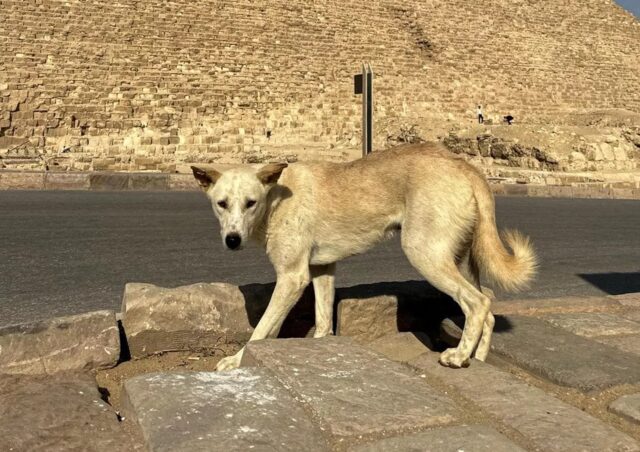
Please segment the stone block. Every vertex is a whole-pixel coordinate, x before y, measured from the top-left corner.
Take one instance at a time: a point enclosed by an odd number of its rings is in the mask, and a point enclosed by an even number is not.
[[[168,186],[169,190],[193,191],[197,191],[201,190],[195,178],[190,174],[170,174],[168,180]]]
[[[107,451],[120,452],[143,451],[144,447],[140,438],[127,432],[109,405],[102,401],[95,382],[92,378],[84,374],[70,374],[65,373],[52,376],[0,376],[0,451],[87,451],[98,452]]]
[[[628,293],[610,297],[615,300],[620,304],[627,307],[640,308],[640,293]]]
[[[417,357],[425,352],[434,349],[431,341],[426,334],[418,332],[403,332],[399,333],[394,333],[383,336],[366,345],[368,348],[381,354],[394,361],[407,362]]]
[[[133,190],[148,191],[164,191],[168,189],[168,175],[164,174],[154,174],[134,173],[129,176],[129,188]]]
[[[47,190],[86,190],[90,188],[90,177],[89,173],[64,173],[48,172],[46,174],[44,183]]]
[[[336,291],[337,305],[336,335],[352,337],[359,342],[369,342],[383,336],[400,332],[415,331],[425,331],[429,328],[430,322],[442,312],[447,312],[454,303],[449,298],[426,283],[414,281],[402,283],[384,283],[356,286]]]
[[[20,172],[0,171],[0,189],[4,190],[8,189],[25,190],[43,190],[45,187],[45,172]]]
[[[37,374],[44,373],[51,374],[62,371],[73,370],[91,370],[108,368],[116,365],[120,354],[119,334],[114,311],[97,311],[89,313],[52,319],[0,328],[0,373],[15,374]]]
[[[149,451],[193,452],[218,450],[231,451],[266,450],[289,451],[329,451],[329,446],[320,429],[313,424],[300,405],[278,382],[266,369],[237,369],[232,371],[213,373],[203,372],[152,374],[142,375],[126,381],[124,386],[123,409],[126,415],[137,422],[141,428]]]
[[[446,368],[438,364],[438,353],[426,353],[409,364],[422,372],[438,379],[452,387],[471,403],[477,406],[495,419],[521,434],[536,450],[564,452],[565,451],[601,452],[608,451],[640,451],[640,444],[630,437],[580,410],[557,399],[538,388],[530,386],[510,374],[487,364],[474,360],[469,368],[463,370]]]
[[[418,451],[441,452],[525,452],[522,448],[490,427],[482,425],[476,425],[468,426],[467,425],[439,428],[424,432],[388,438],[350,449],[350,452],[395,452]]]
[[[528,196],[528,186],[525,184],[504,184],[504,194],[510,196]]]
[[[606,313],[570,313],[566,314],[552,314],[546,315],[542,318],[554,325],[565,329],[577,335],[586,337],[605,336],[611,336],[623,334],[632,334],[636,333],[640,334],[640,323],[635,322],[614,314]]]
[[[90,176],[90,190],[127,190],[129,187],[129,174],[123,173],[92,173]]]
[[[304,403],[325,430],[338,440],[363,436],[407,431],[448,424],[459,415],[452,401],[428,385],[405,367],[357,345],[349,338],[328,337],[320,339],[283,339],[258,341],[248,343],[242,359],[242,367],[265,367],[275,374],[278,379],[296,398]]]
[[[202,283],[170,289],[147,284],[130,283],[125,286],[122,307],[123,317],[122,321],[132,358],[137,358],[156,353],[167,351],[213,348],[220,343],[240,343],[248,340],[255,324],[259,319],[259,315],[252,310],[256,307],[251,304],[245,304],[245,298],[237,286],[219,283]]]
[[[618,309],[620,305],[619,301],[610,297],[562,297],[560,298],[519,300],[495,301],[492,304],[491,309],[494,314],[505,315],[511,315],[515,314],[519,315],[536,316],[547,314],[558,313],[587,312],[603,312]]]
[[[530,317],[511,316],[496,318],[496,325],[492,341],[492,349],[521,367],[548,379],[557,384],[576,388],[585,391],[608,388],[616,385],[640,383],[640,360],[634,355],[584,337],[578,336],[542,320]]]
[[[625,395],[612,402],[609,406],[610,411],[625,418],[633,423],[640,424],[640,392],[635,394]]]

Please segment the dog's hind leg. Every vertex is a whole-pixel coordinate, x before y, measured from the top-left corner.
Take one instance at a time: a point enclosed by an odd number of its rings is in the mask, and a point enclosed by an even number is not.
[[[488,312],[483,325],[481,337],[474,353],[475,358],[481,361],[485,361],[489,353],[492,334],[495,323],[495,319],[492,313]],[[468,259],[468,266],[469,272],[474,284],[479,291],[482,291],[480,279],[480,271],[476,261],[471,252]]]
[[[334,287],[335,271],[336,263],[325,265],[311,265],[310,268],[315,297],[315,327],[314,338],[324,337],[333,334],[333,312],[335,291]]]
[[[450,251],[455,247],[447,247],[447,237],[440,237],[441,241],[437,246],[429,246],[421,236],[413,237],[405,229],[402,243],[403,249],[412,265],[435,287],[453,298],[460,306],[466,318],[461,340],[457,348],[445,350],[441,355],[440,361],[443,365],[456,368],[468,366],[471,355],[479,341],[486,318],[489,312],[490,300],[462,275],[456,265],[454,253]],[[432,243],[438,243],[439,238],[431,236]]]

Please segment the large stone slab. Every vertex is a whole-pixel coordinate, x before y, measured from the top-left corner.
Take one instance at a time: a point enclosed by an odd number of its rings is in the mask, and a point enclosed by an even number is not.
[[[517,300],[512,300],[504,301],[498,300],[492,303],[491,310],[494,314],[501,315],[516,315],[535,316],[554,313],[591,312],[604,312],[618,309],[622,306],[618,300],[612,297],[559,297],[561,298]]]
[[[640,393],[636,393],[620,397],[609,405],[609,410],[637,424],[640,424]]]
[[[154,374],[143,375],[129,380],[124,385],[123,403],[125,414],[137,421],[141,428],[149,451],[193,452],[218,450],[223,451],[329,451],[328,443],[319,428],[312,423],[299,403],[295,401],[270,373],[264,369],[237,369],[232,371],[215,373],[201,372]]]
[[[307,405],[328,432],[336,439],[351,438],[374,434],[389,434],[450,423],[459,415],[451,400],[426,384],[403,365],[391,361],[374,352],[362,348],[348,338],[327,337],[320,339],[284,339],[250,342],[244,352],[242,366],[266,367],[274,373],[282,384]]]
[[[520,434],[538,450],[563,452],[568,451],[596,452],[633,451],[640,451],[640,444],[628,436],[586,413],[551,396],[540,389],[528,385],[512,375],[487,364],[474,360],[468,369],[449,369],[438,364],[438,353],[426,353],[410,363],[422,372],[430,375],[453,387],[458,393],[502,423]]]
[[[511,316],[497,318],[495,330],[492,341],[492,349],[519,366],[547,378],[555,383],[587,391],[608,388],[614,385],[640,383],[640,360],[634,355],[584,337],[578,336],[542,320],[530,317]]]
[[[253,329],[252,325],[259,319],[259,315],[252,315],[251,306],[246,306],[244,296],[238,287],[229,284],[217,283],[202,283],[170,289],[139,283],[128,283],[125,288],[122,306],[122,321],[131,354],[135,358],[166,351],[212,348],[221,343],[234,343],[247,341]]]
[[[586,312],[581,313],[553,314],[544,315],[543,319],[556,326],[558,326],[578,335],[587,337],[606,336],[640,333],[640,323],[634,322],[619,315],[608,313]]]
[[[449,452],[524,452],[524,450],[513,442],[490,427],[479,425],[472,426],[459,426],[440,428],[424,432],[389,438],[353,448],[351,452],[406,452],[410,451]]]
[[[13,374],[27,374],[52,373],[68,370],[92,370],[112,367],[117,364],[120,353],[119,333],[114,311],[97,311],[88,313],[5,327],[0,328],[0,373]]]
[[[66,451],[127,452],[143,450],[142,439],[128,434],[117,418],[116,414],[101,398],[93,379],[83,374],[71,374],[61,373],[54,376],[0,376],[0,451]]]

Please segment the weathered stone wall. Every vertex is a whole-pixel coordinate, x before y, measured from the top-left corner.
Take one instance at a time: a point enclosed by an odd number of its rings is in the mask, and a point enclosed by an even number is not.
[[[640,113],[640,23],[609,0],[488,0],[480,3],[463,0],[362,0],[307,2],[286,0],[194,1],[1,0],[0,11],[0,154],[18,159],[42,155],[34,164],[81,170],[177,170],[189,163],[259,162],[268,160],[349,159],[360,154],[360,99],[353,95],[352,77],[363,60],[370,61],[376,72],[376,147],[381,147],[415,125],[425,139],[444,135],[453,124],[472,124],[477,104],[482,104],[490,120],[511,112],[520,123],[570,123],[569,117],[596,109],[621,109]]]

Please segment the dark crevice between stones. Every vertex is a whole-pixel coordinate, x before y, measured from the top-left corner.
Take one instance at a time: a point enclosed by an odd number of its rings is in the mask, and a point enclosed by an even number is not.
[[[117,323],[119,333],[120,347],[120,354],[118,362],[116,365],[118,365],[131,359],[131,355],[125,331],[121,320],[118,320]]]

